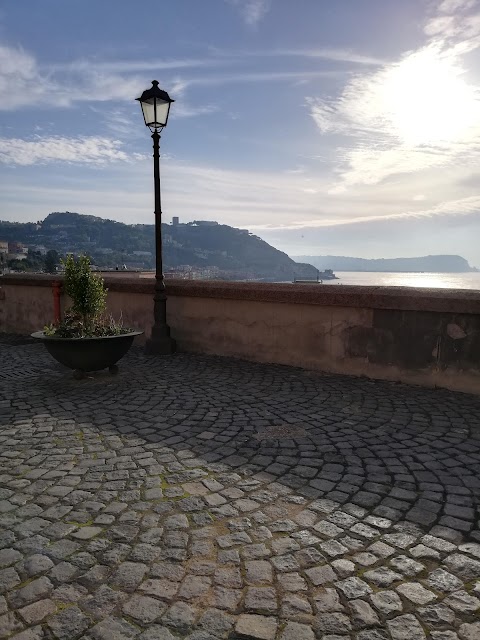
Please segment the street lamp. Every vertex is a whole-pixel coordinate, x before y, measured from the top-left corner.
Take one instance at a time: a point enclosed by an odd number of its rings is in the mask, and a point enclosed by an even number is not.
[[[162,255],[161,201],[160,192],[160,155],[159,151],[160,141],[160,132],[167,124],[170,106],[173,101],[167,93],[159,88],[158,81],[154,80],[150,89],[145,90],[138,99],[142,109],[145,125],[152,130],[154,167],[155,219],[155,242],[156,262],[154,308],[154,324],[152,328],[151,336],[146,345],[146,353],[161,355],[166,355],[174,353],[176,349],[175,341],[170,336],[170,330],[166,318],[166,302],[167,298],[163,272]]]

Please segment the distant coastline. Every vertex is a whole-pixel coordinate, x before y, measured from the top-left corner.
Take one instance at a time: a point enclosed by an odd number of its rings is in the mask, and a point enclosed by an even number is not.
[[[293,256],[293,260],[309,263],[321,270],[331,269],[336,272],[394,273],[470,273],[479,272],[476,268],[471,266],[465,258],[457,255],[435,255],[407,258],[392,258],[370,259],[342,256]]]

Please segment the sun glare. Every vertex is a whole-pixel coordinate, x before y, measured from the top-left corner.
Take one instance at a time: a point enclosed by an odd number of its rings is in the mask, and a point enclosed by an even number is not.
[[[462,69],[456,65],[454,60],[441,53],[435,48],[428,48],[420,52],[410,55],[388,72],[382,87],[382,100],[385,111],[399,137],[407,144],[420,144],[461,140],[469,128],[480,122],[480,104],[477,98],[475,88],[467,83]]]

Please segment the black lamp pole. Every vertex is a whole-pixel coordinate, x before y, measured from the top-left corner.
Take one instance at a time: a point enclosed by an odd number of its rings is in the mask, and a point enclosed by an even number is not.
[[[155,233],[156,269],[155,278],[154,311],[154,324],[151,332],[151,336],[146,345],[146,350],[148,354],[167,355],[174,353],[176,349],[176,344],[174,340],[170,335],[170,328],[167,323],[166,310],[166,305],[167,297],[163,271],[162,244],[162,219],[161,202],[160,179],[160,135],[156,129],[152,134],[153,144],[154,171]]]
[[[137,99],[141,105],[145,123],[152,131],[154,164],[155,240],[156,263],[154,305],[154,323],[152,328],[151,335],[146,344],[146,352],[150,354],[167,355],[174,353],[176,349],[176,342],[170,335],[170,328],[167,323],[166,310],[167,297],[163,271],[162,248],[162,220],[160,182],[160,132],[167,124],[170,106],[173,101],[166,92],[160,89],[158,81],[154,80],[151,88],[143,92],[141,97]]]

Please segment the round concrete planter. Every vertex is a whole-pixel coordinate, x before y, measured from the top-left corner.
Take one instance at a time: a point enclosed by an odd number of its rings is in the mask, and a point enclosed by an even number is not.
[[[65,338],[53,336],[46,336],[42,330],[31,334],[33,338],[41,340],[54,359],[65,366],[80,372],[97,371],[108,367],[113,374],[117,370],[115,364],[129,351],[135,337],[144,333],[140,331],[135,331],[115,336],[82,338]]]

